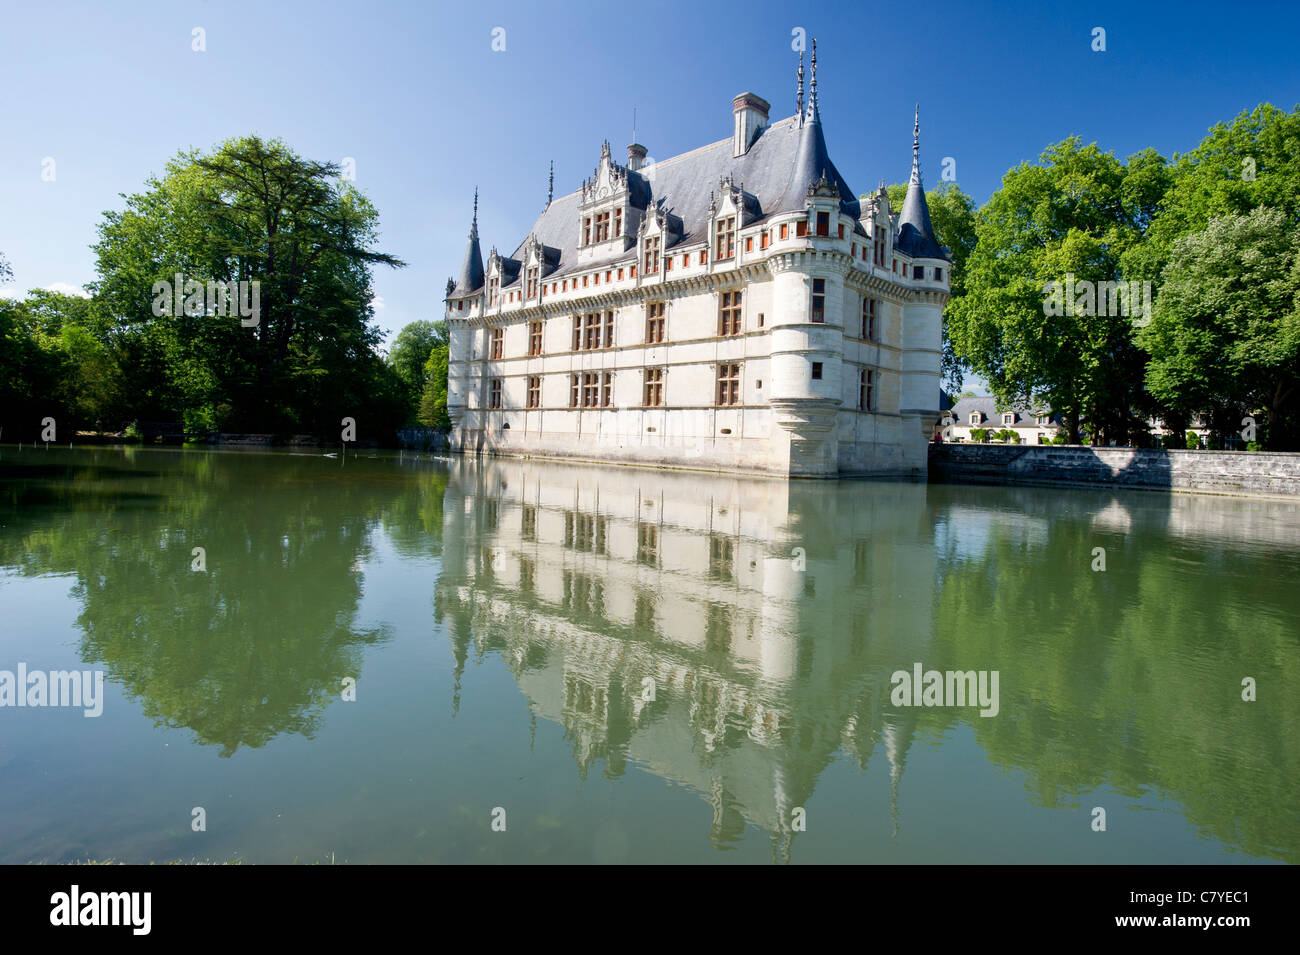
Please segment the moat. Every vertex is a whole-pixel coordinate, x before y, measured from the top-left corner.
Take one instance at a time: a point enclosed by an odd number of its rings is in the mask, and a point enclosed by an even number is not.
[[[1294,782],[1300,772],[1300,502],[1144,492],[857,481],[815,482],[367,451],[327,459],[318,453],[0,447],[0,671],[103,671],[99,716],[75,707],[0,705],[0,862],[235,860],[250,862],[946,862],[1175,863],[1300,861],[1300,821]],[[890,676],[917,668],[996,675],[997,706],[896,705]]]

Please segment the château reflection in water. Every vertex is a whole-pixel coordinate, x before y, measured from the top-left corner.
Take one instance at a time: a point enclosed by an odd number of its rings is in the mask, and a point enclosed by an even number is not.
[[[909,751],[919,738],[939,747],[964,723],[995,766],[1022,774],[1035,805],[1076,807],[1081,794],[1106,785],[1135,798],[1149,790],[1176,801],[1202,835],[1255,856],[1297,861],[1300,831],[1290,779],[1298,748],[1294,696],[1283,691],[1297,664],[1297,602],[1287,583],[1296,579],[1300,506],[1283,502],[859,482],[824,484],[520,462],[452,463],[444,503],[445,545],[436,606],[453,642],[458,680],[473,649],[498,653],[539,716],[564,724],[580,776],[599,763],[614,778],[633,764],[698,792],[712,807],[711,839],[721,846],[741,839],[747,823],[772,833],[774,855],[788,860],[797,828],[795,809],[809,804],[823,770],[840,758],[889,777],[893,832],[902,824],[901,785]],[[999,670],[1002,697],[999,717],[983,719],[977,709],[892,706],[890,674],[916,662],[937,670]],[[1241,676],[1268,673],[1269,700],[1243,702]],[[1094,570],[1097,546],[1109,551],[1107,571]]]
[[[32,450],[0,450],[0,597],[30,611],[43,578],[67,577],[75,610],[75,657],[103,670],[128,707],[154,724],[138,730],[119,707],[100,720],[124,740],[119,754],[158,774],[154,795],[135,781],[84,775],[97,738],[0,714],[0,842],[6,862],[70,853],[26,832],[59,832],[77,815],[87,855],[106,838],[93,820],[136,812],[141,821],[119,837],[159,846],[144,858],[185,855],[184,836],[152,836],[175,791],[200,783],[224,794],[245,775],[246,796],[247,831],[227,823],[233,852],[261,835],[258,800],[294,790],[256,755],[271,750],[311,780],[321,830],[355,832],[360,856],[375,860],[436,857],[397,833],[424,831],[447,859],[476,857],[454,810],[518,775],[495,750],[464,750],[508,714],[518,727],[491,728],[495,747],[541,724],[562,727],[566,749],[541,767],[630,800],[632,776],[666,780],[681,792],[653,837],[688,859],[695,845],[739,848],[766,837],[775,860],[817,861],[828,848],[810,849],[835,815],[869,855],[895,844],[900,861],[918,859],[918,820],[942,819],[986,856],[990,811],[1009,828],[1031,813],[1058,862],[1101,860],[1086,834],[1089,808],[1103,801],[1130,841],[1125,862],[1191,858],[1188,840],[1228,859],[1300,862],[1300,820],[1293,789],[1300,757],[1300,593],[1300,503],[1181,495],[874,482],[807,482],[523,461],[373,454],[324,461],[319,455]],[[919,663],[930,670],[999,671],[999,713],[984,719],[976,707],[902,707],[891,701],[891,674]],[[182,769],[154,761],[150,732],[178,730],[215,758]],[[0,650],[51,670],[69,665],[0,625]],[[52,789],[23,774],[25,753],[67,752],[52,765],[70,785]],[[360,680],[363,723],[338,722],[341,674]],[[311,858],[318,846],[306,832],[266,861]],[[970,806],[999,777],[1011,787],[984,816]],[[509,670],[506,686],[467,679],[470,665]],[[431,685],[421,661],[451,651],[452,667]],[[930,843],[926,859],[969,859],[960,845]],[[359,747],[377,755],[364,780],[352,784]],[[206,548],[207,572],[189,571],[193,547]],[[1258,700],[1242,701],[1245,677],[1257,681]],[[90,815],[76,793],[98,792]],[[379,800],[378,822],[356,823]]]

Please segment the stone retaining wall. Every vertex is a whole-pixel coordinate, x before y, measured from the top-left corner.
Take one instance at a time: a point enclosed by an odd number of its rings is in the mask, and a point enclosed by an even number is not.
[[[1300,453],[1155,450],[1110,447],[959,444],[931,444],[929,460],[931,480],[1006,483],[1057,483],[1218,493],[1300,497]]]

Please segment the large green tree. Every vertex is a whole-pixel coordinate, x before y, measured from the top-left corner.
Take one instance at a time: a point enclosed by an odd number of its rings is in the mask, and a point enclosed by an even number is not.
[[[168,164],[164,176],[148,180],[146,192],[125,197],[125,208],[105,213],[96,247],[99,277],[93,288],[121,334],[130,393],[138,396],[136,413],[148,417],[184,416],[188,426],[268,432],[305,430],[320,434],[337,431],[340,416],[355,416],[362,432],[376,437],[401,418],[400,389],[375,350],[381,336],[373,322],[371,274],[374,265],[403,266],[399,258],[375,250],[379,217],[367,199],[339,177],[337,164],[303,159],[279,141],[252,136],[229,140],[212,153],[184,152]],[[237,315],[155,313],[157,282],[173,283],[179,273],[185,280],[257,283],[259,312],[251,328]]]
[[[1222,417],[1233,427],[1243,411],[1267,410],[1267,448],[1293,450],[1300,446],[1296,404],[1300,394],[1300,235],[1283,209],[1262,207],[1245,216],[1229,215],[1211,220],[1206,229],[1174,241],[1152,321],[1141,333],[1140,342],[1152,354],[1146,378],[1151,392],[1168,406],[1187,410],[1228,409]]]
[[[957,353],[987,380],[995,396],[1005,404],[1047,404],[1063,415],[1072,440],[1078,441],[1081,420],[1087,420],[1095,440],[1127,439],[1151,403],[1142,386],[1144,357],[1134,343],[1134,307],[1080,309],[1092,314],[1054,314],[1045,301],[1049,282],[1092,282],[1151,281],[1155,276],[1126,273],[1121,265],[1124,251],[1141,242],[1169,182],[1166,161],[1149,149],[1125,162],[1074,137],[1049,147],[1036,164],[1024,163],[1006,173],[1001,187],[975,217],[976,244],[965,264],[962,294],[947,309],[948,330]]]
[[[445,353],[449,340],[446,322],[422,320],[405,325],[395,338],[388,354],[388,362],[402,385],[408,417],[426,424],[420,411],[423,395],[429,390],[430,358],[435,350],[441,348]],[[444,363],[443,390],[445,395],[445,367]]]

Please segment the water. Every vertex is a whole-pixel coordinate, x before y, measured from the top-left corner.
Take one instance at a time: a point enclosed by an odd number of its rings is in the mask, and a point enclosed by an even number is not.
[[[71,708],[0,708],[0,863],[88,859],[280,862],[1295,862],[1299,860],[1300,503],[1146,493],[854,482],[836,484],[366,452],[329,459],[318,454],[0,447],[0,670],[103,669],[105,705],[98,719]],[[998,715],[983,717],[977,707],[902,707],[891,701],[893,672],[923,669],[998,671]],[[1245,677],[1257,681],[1257,701],[1242,701]],[[196,546],[205,549],[206,571],[191,570]],[[1094,807],[1105,809],[1106,830],[1094,831]]]

